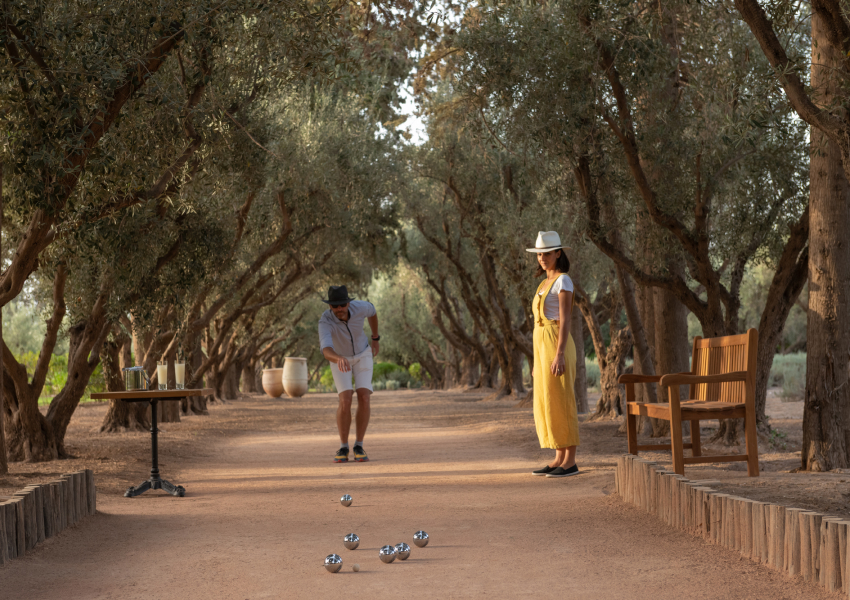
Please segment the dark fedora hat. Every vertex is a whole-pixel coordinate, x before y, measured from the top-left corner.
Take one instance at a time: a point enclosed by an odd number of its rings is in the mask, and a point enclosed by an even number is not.
[[[330,286],[328,290],[328,300],[322,299],[322,301],[332,306],[339,306],[344,305],[356,298],[349,297],[345,284],[340,286]]]

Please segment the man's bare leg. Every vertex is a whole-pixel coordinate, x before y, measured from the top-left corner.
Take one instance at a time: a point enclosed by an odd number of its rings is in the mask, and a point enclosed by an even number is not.
[[[353,396],[353,390],[349,390],[339,393],[339,404],[337,412],[337,422],[340,439],[342,444],[348,444],[350,429],[352,418],[351,411],[351,407]],[[358,430],[359,432],[359,423]]]
[[[366,388],[359,388],[356,390],[357,394],[358,404],[355,418],[356,424],[356,440],[363,442],[370,418],[370,403],[371,391]],[[349,408],[352,400],[349,396]],[[349,424],[350,422],[350,411],[349,413]]]

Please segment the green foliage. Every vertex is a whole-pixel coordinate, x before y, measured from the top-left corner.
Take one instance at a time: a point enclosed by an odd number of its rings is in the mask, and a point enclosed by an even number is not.
[[[320,382],[323,387],[330,389],[335,389],[335,384],[332,372],[330,366],[324,366],[321,371]]]
[[[389,375],[397,371],[403,371],[405,368],[391,362],[378,362],[374,364],[373,371],[373,378],[377,379],[381,378],[384,379],[389,378]]]
[[[422,377],[422,371],[421,364],[417,362],[410,365],[408,371],[413,381],[421,381]]]

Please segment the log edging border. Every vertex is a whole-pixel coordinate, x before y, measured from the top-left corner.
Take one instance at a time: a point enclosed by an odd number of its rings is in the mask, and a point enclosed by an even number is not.
[[[61,475],[58,479],[46,483],[27,486],[13,494],[11,498],[0,502],[0,566],[22,556],[47,539],[60,533],[67,528],[96,513],[96,489],[93,470],[87,469]]]
[[[828,591],[850,595],[850,554],[847,549],[850,520],[806,510],[762,502],[718,492],[710,485],[720,485],[719,481],[693,481],[671,472],[654,462],[627,454],[618,457],[615,472],[616,491],[624,501],[654,515],[666,524],[737,552],[755,562],[761,563],[775,570],[816,583]]]

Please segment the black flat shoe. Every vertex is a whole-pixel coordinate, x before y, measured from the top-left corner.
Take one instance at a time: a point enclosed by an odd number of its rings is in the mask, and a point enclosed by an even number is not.
[[[547,478],[548,477],[566,477],[578,474],[580,472],[576,464],[566,469],[562,467],[558,467],[550,472],[545,474]]]
[[[534,475],[546,475],[556,469],[547,465],[542,468],[537,470],[532,471],[533,476]]]

